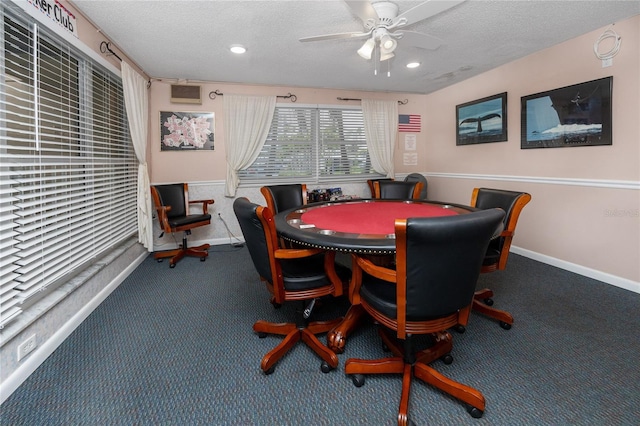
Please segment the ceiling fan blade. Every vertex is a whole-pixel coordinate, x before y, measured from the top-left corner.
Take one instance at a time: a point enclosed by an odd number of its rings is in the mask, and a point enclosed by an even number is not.
[[[397,23],[400,19],[405,18],[408,22],[404,25],[410,25],[440,13],[466,1],[467,0],[430,1],[428,0],[402,13],[394,19],[394,23]]]
[[[401,41],[402,45],[407,45],[421,48],[430,50],[434,50],[441,46],[445,42],[437,37],[426,34],[412,31],[399,31],[393,34],[398,36]]]
[[[350,32],[330,34],[300,38],[299,41],[304,42],[316,41],[329,40],[339,39],[356,38],[362,38],[369,37],[372,31],[367,32]]]
[[[352,0],[344,0],[351,10],[355,14],[361,19],[364,24],[369,20],[373,20],[374,22],[378,19],[378,15],[376,11],[373,7],[370,1]]]

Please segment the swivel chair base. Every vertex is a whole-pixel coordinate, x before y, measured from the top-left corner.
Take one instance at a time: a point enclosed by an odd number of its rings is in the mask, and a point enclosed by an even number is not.
[[[285,335],[284,339],[273,349],[262,358],[261,364],[261,368],[267,375],[273,373],[275,369],[275,365],[297,342],[301,340],[311,348],[323,361],[321,368],[322,372],[327,373],[338,366],[338,361],[337,355],[320,341],[315,335],[318,334],[326,333],[340,323],[343,318],[338,318],[330,321],[317,321],[311,322],[305,325],[298,325],[294,323],[272,323],[262,320],[257,321],[253,326],[253,330],[262,338],[268,334]]]
[[[187,242],[186,230],[183,236],[183,241],[179,248],[171,250],[154,253],[154,257],[159,263],[165,258],[170,258],[170,268],[174,268],[178,261],[186,256],[199,257],[201,261],[205,261],[208,256],[208,250],[210,247],[209,243],[194,247],[188,247]]]
[[[408,417],[408,411],[411,383],[413,378],[419,379],[430,385],[435,387],[460,400],[466,404],[468,412],[475,418],[480,418],[483,414],[485,407],[485,398],[478,390],[453,380],[443,375],[428,365],[438,359],[442,359],[445,364],[450,364],[453,360],[450,354],[452,347],[452,336],[447,332],[442,332],[431,334],[434,341],[433,346],[414,354],[399,346],[398,342],[394,335],[387,330],[380,329],[379,333],[385,346],[391,350],[395,357],[372,360],[351,358],[345,362],[345,373],[352,376],[352,380],[355,386],[359,387],[364,385],[364,374],[403,374],[401,397],[398,415],[398,425],[403,426],[409,424],[413,424]]]

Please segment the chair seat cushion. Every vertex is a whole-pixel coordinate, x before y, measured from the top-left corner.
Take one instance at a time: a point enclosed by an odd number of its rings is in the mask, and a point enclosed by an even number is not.
[[[191,224],[212,219],[210,214],[198,214],[196,215],[191,215],[172,218],[169,218],[169,225],[174,228]]]
[[[301,259],[296,259],[288,260],[284,259],[280,262],[282,267],[284,286],[287,291],[300,291],[312,289],[328,285],[329,280],[324,271],[324,254],[321,253],[313,256]],[[350,270],[344,266],[336,263],[335,268],[337,274],[343,281],[347,281],[351,274]]]
[[[397,315],[396,292],[396,288],[395,284],[364,274],[360,292],[361,298],[377,311],[389,318],[396,319]],[[426,316],[414,317],[408,316],[406,320],[413,321],[423,321],[438,318],[433,316]]]
[[[483,260],[483,266],[492,265],[498,263],[500,258],[500,252],[498,249],[492,248],[490,247],[487,251]]]

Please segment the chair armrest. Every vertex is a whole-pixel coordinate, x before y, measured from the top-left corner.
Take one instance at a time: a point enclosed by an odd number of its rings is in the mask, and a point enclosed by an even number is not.
[[[171,227],[168,222],[168,217],[167,213],[171,210],[171,206],[161,206],[157,208],[158,216],[158,218],[161,224],[162,230],[165,232],[171,232]]]
[[[215,201],[212,199],[209,199],[205,200],[191,200],[189,201],[189,205],[198,203],[202,203],[203,205],[203,214],[208,214],[208,205],[210,204],[214,204]]]
[[[371,261],[367,259],[357,256],[355,256],[357,266],[364,270],[368,274],[379,279],[389,282],[394,283],[396,282],[396,272],[395,270],[376,265]]]
[[[292,259],[308,257],[324,252],[320,249],[287,249],[279,248],[281,249],[276,249],[274,254],[275,258],[280,259]]]
[[[352,275],[349,290],[349,300],[354,305],[360,304],[360,287],[362,283],[362,274],[363,270],[368,274],[378,278],[395,284],[396,280],[396,271],[391,269],[376,265],[369,260],[354,254],[352,256]]]

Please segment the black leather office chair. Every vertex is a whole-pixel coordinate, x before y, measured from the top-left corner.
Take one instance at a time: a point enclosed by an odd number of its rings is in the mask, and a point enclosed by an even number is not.
[[[277,185],[263,186],[260,190],[264,197],[268,207],[274,215],[282,211],[307,204],[307,191],[306,184],[285,184],[283,185]]]
[[[351,276],[348,268],[335,264],[335,252],[327,252],[317,249],[293,249],[279,248],[273,215],[269,208],[252,203],[247,198],[239,198],[234,201],[233,208],[239,223],[255,268],[271,295],[271,302],[276,306],[293,301],[299,301],[301,306],[295,323],[272,323],[261,320],[254,324],[253,329],[261,337],[271,334],[284,335],[284,339],[272,350],[262,358],[261,367],[265,374],[272,374],[278,360],[300,340],[307,344],[314,352],[322,358],[321,370],[326,373],[338,366],[338,359],[335,353],[317,339],[315,335],[328,332],[340,322],[343,318],[327,321],[308,322],[316,299],[326,296],[342,296],[343,288]]]
[[[428,365],[441,357],[445,363],[451,363],[452,336],[446,330],[467,321],[471,308],[475,287],[489,242],[504,217],[504,211],[493,209],[461,215],[432,218],[418,218],[398,219],[395,223],[396,247],[396,270],[376,265],[366,258],[353,254],[352,303],[359,304],[381,327],[379,331],[384,343],[393,352],[394,357],[375,360],[348,358],[344,369],[358,387],[364,384],[364,374],[403,374],[402,389],[398,418],[398,425],[407,425],[410,386],[413,376],[469,404],[468,410],[473,417],[481,417],[485,407],[485,398],[475,389],[446,377]],[[417,353],[413,345],[413,336],[427,333],[432,336],[433,346]]]
[[[367,180],[367,184],[370,190],[370,197],[373,198],[375,197],[375,193],[374,182],[379,181],[392,181],[395,179],[391,178],[381,178],[377,179],[371,179]]]
[[[521,192],[487,188],[474,188],[470,205],[480,209],[487,209],[500,208],[506,212],[503,231],[498,238],[491,241],[483,263],[482,273],[487,273],[505,269],[519,216],[523,208],[531,199],[531,195],[525,192]],[[499,321],[500,326],[508,331],[514,322],[513,316],[509,313],[492,307],[493,303],[493,291],[486,288],[476,291],[474,301],[473,310]]]
[[[183,232],[182,244],[176,249],[154,253],[154,258],[160,262],[165,258],[170,257],[170,268],[174,268],[177,262],[185,256],[191,256],[200,257],[202,262],[207,258],[210,245],[206,244],[195,247],[188,247],[187,236],[191,234],[191,229],[210,224],[211,216],[208,212],[208,205],[213,204],[215,200],[188,200],[188,183],[176,183],[178,184],[155,185],[151,187],[151,193],[157,213],[162,233],[170,233]],[[202,204],[202,214],[189,214],[189,207],[193,204]]]
[[[426,200],[427,198],[427,192],[428,182],[425,176],[419,173],[412,173],[408,175],[407,175],[404,180],[406,182],[421,182],[423,185],[422,189],[419,195],[419,199]]]
[[[402,200],[419,199],[423,184],[420,182],[415,181],[413,182],[397,181],[376,181],[373,183],[374,187],[374,199],[391,199]]]

